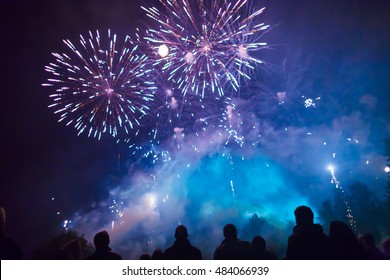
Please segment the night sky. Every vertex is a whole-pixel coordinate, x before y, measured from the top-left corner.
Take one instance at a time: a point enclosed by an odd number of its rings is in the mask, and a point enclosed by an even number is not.
[[[386,175],[383,170],[387,162],[382,155],[383,139],[390,136],[390,30],[390,1],[347,0],[339,1],[282,0],[272,1],[250,0],[268,8],[263,20],[273,27],[263,38],[272,47],[261,54],[268,67],[259,69],[254,80],[247,83],[242,92],[244,97],[236,102],[244,108],[241,115],[250,124],[256,123],[262,136],[260,146],[253,152],[230,148],[238,171],[232,175],[236,180],[237,199],[232,202],[230,191],[226,191],[226,200],[215,202],[213,197],[222,195],[217,191],[209,191],[207,184],[198,189],[199,182],[220,183],[212,174],[229,169],[216,148],[193,161],[198,167],[186,174],[184,191],[176,192],[174,182],[165,191],[171,195],[177,193],[177,202],[158,214],[165,219],[166,233],[171,233],[179,218],[167,218],[176,205],[183,210],[181,218],[191,223],[203,217],[192,213],[199,210],[215,213],[233,203],[245,213],[252,213],[255,201],[245,202],[257,190],[251,182],[262,182],[276,190],[267,198],[277,200],[281,196],[290,197],[291,208],[286,209],[286,213],[299,203],[308,203],[314,206],[321,202],[318,195],[331,195],[330,175],[326,168],[329,163],[335,164],[339,181],[346,184],[358,179],[371,187],[378,195],[382,194]],[[44,67],[53,60],[51,53],[65,51],[63,39],[77,40],[79,35],[98,29],[103,31],[109,28],[120,36],[132,35],[136,28],[151,24],[140,8],[140,0],[25,1],[21,0],[4,0],[0,2],[2,103],[1,112],[2,180],[0,194],[0,205],[6,209],[8,231],[21,245],[27,253],[61,230],[61,223],[67,219],[85,219],[104,214],[99,212],[108,205],[107,198],[125,196],[116,194],[124,190],[124,184],[138,189],[124,198],[130,206],[145,198],[137,180],[150,171],[138,166],[136,171],[130,167],[137,160],[123,142],[119,144],[107,134],[99,141],[84,134],[78,137],[75,128],[57,122],[57,117],[48,106],[50,90],[40,85],[48,79]],[[250,168],[265,162],[273,164],[272,172],[250,180]],[[168,170],[179,173],[177,163],[154,171],[168,180],[172,179],[162,174]],[[147,233],[146,218],[132,219],[135,225]],[[105,226],[100,219],[90,226],[91,232],[86,233],[89,238],[94,230]],[[305,97],[316,101],[316,107],[305,108]],[[278,103],[277,92],[287,92],[284,104]],[[249,158],[247,162],[239,160],[243,154]],[[256,95],[251,91],[262,89],[262,94]],[[277,207],[276,203],[269,206],[268,212]],[[186,158],[186,151],[175,154]],[[157,0],[145,0],[141,3],[153,3]],[[128,227],[123,235],[132,231]],[[218,223],[228,219],[224,216]]]

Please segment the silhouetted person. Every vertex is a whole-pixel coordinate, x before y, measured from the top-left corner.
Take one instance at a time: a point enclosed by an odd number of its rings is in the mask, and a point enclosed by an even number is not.
[[[151,257],[152,260],[163,260],[164,258],[164,254],[161,249],[158,249],[154,250],[154,251]]]
[[[3,260],[17,260],[22,259],[22,251],[19,245],[12,238],[8,236],[5,227],[6,217],[4,208],[0,208],[0,259]]]
[[[246,241],[240,241],[238,238],[237,230],[234,224],[227,224],[223,229],[223,233],[225,238],[217,249],[215,250],[213,259],[218,260],[247,260],[252,258],[251,254],[251,250],[250,243]]]
[[[139,259],[142,260],[150,260],[151,259],[149,254],[145,253],[141,255]]]
[[[368,256],[359,242],[357,238],[350,227],[346,223],[338,221],[331,221],[329,229],[330,253],[330,258],[336,260],[347,260],[364,259],[368,259]]]
[[[314,215],[312,211],[309,207],[305,206],[300,206],[295,209],[294,213],[296,222],[296,225],[293,229],[293,233],[289,236],[288,240],[287,251],[284,259],[309,260],[313,259],[315,260],[328,258],[327,250],[326,250],[328,239],[326,235],[324,234],[322,226],[318,224],[314,224]]]
[[[175,231],[175,237],[176,239],[173,245],[164,251],[164,259],[171,260],[202,260],[202,255],[200,250],[194,246],[193,247],[188,239],[188,235],[187,228],[183,225],[179,225]]]
[[[386,258],[386,259],[390,260],[390,238],[385,239],[382,243],[382,246],[384,254]]]
[[[277,258],[275,254],[271,252],[266,250],[266,242],[263,237],[259,236],[255,236],[252,240],[251,244],[252,250],[252,258],[256,260],[276,260]]]
[[[94,244],[96,249],[94,253],[87,259],[92,260],[120,260],[122,259],[121,255],[117,254],[118,253],[113,252],[109,246],[110,240],[109,235],[107,231],[102,231],[98,233],[97,233],[94,238]]]
[[[375,244],[375,240],[373,235],[369,233],[361,235],[358,238],[359,241],[365,250],[367,254],[368,259],[377,260],[382,260],[386,259],[385,255],[377,248]]]

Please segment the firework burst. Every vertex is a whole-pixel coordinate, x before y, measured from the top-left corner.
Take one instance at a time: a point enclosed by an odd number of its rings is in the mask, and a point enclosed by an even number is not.
[[[159,57],[154,65],[161,65],[161,70],[167,72],[170,80],[176,83],[184,96],[189,93],[204,96],[206,92],[223,96],[225,85],[229,85],[237,91],[240,84],[240,78],[250,79],[249,73],[254,69],[256,64],[260,64],[264,61],[251,55],[254,51],[268,47],[266,43],[260,41],[261,37],[269,26],[262,23],[259,19],[265,8],[262,8],[249,13],[248,0],[213,0],[209,1],[199,0],[195,1],[183,0],[159,0],[162,6],[162,10],[156,7],[142,7],[150,18],[154,20],[159,25],[158,29],[149,28],[143,38],[154,50]]]
[[[56,92],[50,96],[52,103],[49,107],[56,108],[55,114],[59,115],[59,121],[75,127],[81,133],[88,130],[88,136],[96,137],[100,139],[103,133],[108,133],[117,138],[119,133],[128,134],[133,131],[137,131],[140,124],[140,118],[145,115],[149,108],[148,103],[153,100],[155,87],[148,77],[148,71],[145,67],[146,56],[137,52],[138,46],[127,36],[123,43],[118,43],[116,34],[112,34],[109,29],[106,36],[101,37],[98,30],[95,34],[89,31],[89,37],[85,38],[80,34],[80,46],[76,47],[70,40],[64,40],[65,45],[69,48],[67,54],[52,53],[56,60],[44,68],[52,75],[44,85],[55,88]]]

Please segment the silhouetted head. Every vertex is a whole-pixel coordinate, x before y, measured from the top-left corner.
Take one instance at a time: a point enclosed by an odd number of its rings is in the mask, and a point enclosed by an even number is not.
[[[257,251],[261,251],[262,252],[266,250],[266,243],[263,237],[259,236],[255,236],[252,240],[251,244],[253,248]]]
[[[330,223],[329,230],[329,237],[334,240],[341,242],[356,240],[356,237],[352,230],[346,223],[338,221],[333,221]]]
[[[110,242],[110,240],[109,235],[107,231],[102,231],[98,233],[95,236],[93,241],[96,249],[102,249],[107,248]]]
[[[314,215],[312,211],[309,207],[305,206],[300,206],[295,209],[294,213],[297,225],[309,225],[314,223]]]
[[[187,229],[184,225],[180,225],[176,228],[175,233],[175,238],[179,240],[183,240],[188,238],[188,234]]]
[[[223,233],[225,238],[237,238],[238,234],[237,235],[237,230],[234,224],[226,224],[224,228],[223,229]]]
[[[151,257],[152,260],[162,260],[164,257],[163,253],[161,249],[158,249],[154,250],[154,251]]]
[[[364,247],[368,248],[371,247],[375,247],[375,240],[373,235],[369,233],[365,233],[367,234],[360,235],[358,239],[362,243]]]

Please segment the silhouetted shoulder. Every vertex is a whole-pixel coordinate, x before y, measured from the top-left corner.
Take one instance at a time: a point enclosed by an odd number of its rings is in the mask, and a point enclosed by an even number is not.
[[[165,250],[164,255],[164,259],[171,260],[201,260],[202,258],[202,254],[200,250],[196,247],[192,245],[191,244],[188,240],[180,241],[176,240],[173,245]]]
[[[107,251],[103,252],[96,252],[92,254],[89,258],[86,259],[90,260],[122,260],[122,256],[121,255],[111,251]]]
[[[238,239],[238,234],[235,225],[231,224],[226,224],[223,230],[223,233],[225,238],[217,249],[215,250],[213,258],[216,260],[247,260],[252,258],[251,253],[251,247],[249,241],[242,241]]]

